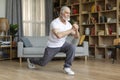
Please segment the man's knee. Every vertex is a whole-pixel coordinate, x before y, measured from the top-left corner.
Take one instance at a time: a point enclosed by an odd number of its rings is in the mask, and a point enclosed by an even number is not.
[[[48,64],[46,63],[41,63],[40,66],[46,66]]]
[[[69,46],[71,51],[75,52],[75,46],[73,45],[71,45]]]
[[[41,60],[40,65],[41,66],[46,66],[50,60],[49,60],[46,58],[45,60]]]

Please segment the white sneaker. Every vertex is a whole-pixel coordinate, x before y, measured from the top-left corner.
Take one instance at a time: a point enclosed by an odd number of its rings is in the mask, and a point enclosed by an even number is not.
[[[74,75],[75,73],[70,69],[72,68],[64,68],[65,73],[69,74],[70,75]]]
[[[35,65],[36,64],[31,63],[29,58],[27,58],[28,68],[32,69],[36,68]]]

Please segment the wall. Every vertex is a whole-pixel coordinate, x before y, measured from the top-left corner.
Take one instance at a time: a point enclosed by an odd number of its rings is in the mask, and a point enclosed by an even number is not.
[[[5,17],[5,13],[6,5],[6,0],[0,0],[0,17]]]

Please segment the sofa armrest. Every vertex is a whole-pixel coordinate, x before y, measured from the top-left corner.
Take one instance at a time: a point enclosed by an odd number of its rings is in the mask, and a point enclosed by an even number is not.
[[[88,41],[84,41],[83,43],[83,47],[89,48],[88,47]]]
[[[23,51],[23,42],[19,41],[17,45],[18,45],[17,50],[18,57],[22,57]]]
[[[88,41],[84,41],[83,44],[83,46],[85,54],[89,55],[89,48]]]

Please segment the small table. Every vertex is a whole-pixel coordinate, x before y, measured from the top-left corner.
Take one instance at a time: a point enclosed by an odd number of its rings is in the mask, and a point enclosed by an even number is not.
[[[114,46],[110,46],[109,49],[110,47],[112,51],[111,58],[113,59],[112,62],[113,64],[115,62],[116,54],[114,53],[117,48],[120,49],[120,45],[116,45]]]

